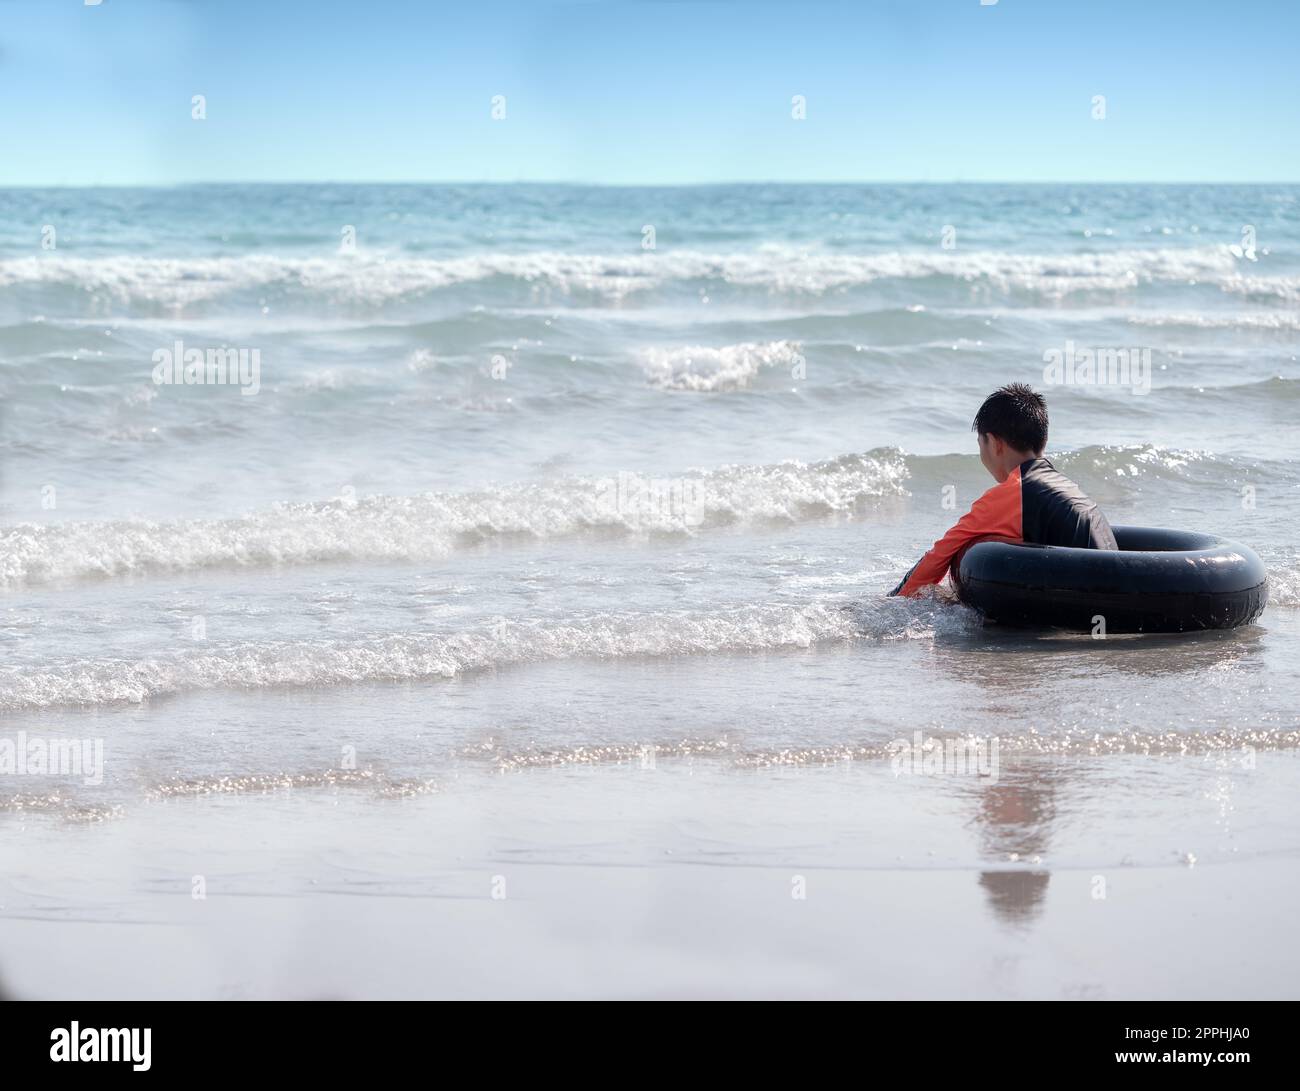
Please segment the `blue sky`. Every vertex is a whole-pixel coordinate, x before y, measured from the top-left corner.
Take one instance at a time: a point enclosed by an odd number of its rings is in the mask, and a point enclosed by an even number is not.
[[[663,1],[554,3],[250,0],[0,0],[0,185],[164,184],[197,181],[567,181],[639,184],[745,181],[1300,181],[1300,4],[1292,0],[1046,0],[760,3]],[[206,120],[190,117],[195,94],[206,96]],[[806,97],[806,120],[790,117],[795,94]],[[1094,95],[1105,95],[1106,119],[1092,118]],[[505,120],[490,116],[496,95],[505,95]]]

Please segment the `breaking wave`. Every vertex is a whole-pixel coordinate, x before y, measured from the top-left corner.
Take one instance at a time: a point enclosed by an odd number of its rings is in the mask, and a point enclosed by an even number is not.
[[[516,484],[467,493],[384,496],[284,504],[251,515],[219,520],[194,519],[166,522],[141,520],[17,525],[0,530],[0,588],[60,580],[230,567],[293,565],[354,560],[407,561],[434,559],[458,548],[509,538],[550,539],[594,532],[606,535],[690,534],[705,529],[774,521],[785,522],[849,512],[878,498],[902,494],[907,468],[900,451],[884,448],[822,461],[730,466],[679,475],[665,483],[629,473],[615,477],[560,479],[546,484]]]
[[[818,295],[881,282],[935,278],[1057,297],[1086,290],[1115,291],[1158,282],[1185,285],[1192,281],[1264,301],[1294,301],[1300,282],[1296,277],[1242,275],[1239,262],[1227,246],[1140,249],[1054,254],[928,250],[843,254],[781,246],[766,246],[730,254],[685,250],[618,255],[562,252],[498,253],[439,259],[380,254],[163,258],[125,255],[106,257],[35,256],[0,260],[0,287],[54,292],[60,299],[180,309],[214,301],[263,301],[269,295],[315,299],[329,304],[371,306],[420,297],[463,285],[520,287],[558,299],[571,295],[614,300],[673,285],[725,285],[799,295]]]

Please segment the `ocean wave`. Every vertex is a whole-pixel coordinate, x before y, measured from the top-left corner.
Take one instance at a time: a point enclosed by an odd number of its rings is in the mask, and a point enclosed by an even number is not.
[[[792,342],[783,340],[761,343],[744,343],[719,347],[687,346],[668,349],[654,348],[643,350],[642,358],[644,369],[651,384],[659,389],[704,392],[717,392],[745,389],[762,370],[776,368],[791,369],[803,361],[800,347]]]
[[[1267,566],[1269,585],[1269,605],[1289,608],[1300,607],[1300,559],[1293,558],[1287,561],[1271,563]]]
[[[902,494],[907,468],[900,451],[883,448],[811,463],[791,462],[755,466],[735,465],[659,479],[626,473],[604,478],[570,478],[535,484],[516,484],[467,493],[353,497],[310,503],[288,503],[242,517],[161,522],[137,520],[14,525],[0,530],[0,588],[55,581],[228,567],[262,567],[344,561],[419,561],[439,558],[458,548],[509,538],[550,539],[590,533],[632,535],[689,534],[718,527],[799,520],[851,512],[875,499]]]
[[[615,659],[791,650],[876,633],[863,628],[862,616],[829,603],[800,606],[752,606],[709,612],[673,612],[586,616],[565,624],[521,622],[503,619],[480,630],[446,635],[400,635],[349,642],[261,643],[203,652],[184,652],[169,658],[83,660],[47,669],[7,668],[0,671],[0,709],[16,710],[143,701],[193,690],[323,686],[442,679],[519,664],[569,659]],[[910,638],[909,620],[937,610],[937,606],[894,601],[887,612],[875,614],[876,625],[890,627],[896,639]]]
[[[1192,499],[1199,506],[1207,496],[1216,496],[1224,503],[1235,502],[1244,486],[1289,490],[1294,488],[1299,468],[1293,460],[1245,459],[1202,449],[1187,449],[1148,444],[1125,445],[1091,445],[1073,450],[1046,452],[1052,463],[1105,507],[1113,503],[1156,498],[1163,506],[1173,494]],[[977,454],[907,455],[908,489],[914,495],[924,495],[963,479],[987,483]],[[1290,390],[1278,391],[1265,384],[1251,384],[1242,397],[1289,396]]]
[[[1167,447],[1151,444],[1135,445],[1092,445],[1057,456],[1053,461],[1066,473],[1084,469],[1091,477],[1100,477],[1108,481],[1139,478],[1153,478],[1163,480],[1218,481],[1224,471],[1241,472],[1246,466],[1239,466],[1231,459],[1221,457],[1210,451]]]
[[[1204,283],[1246,296],[1293,301],[1300,283],[1295,277],[1243,275],[1228,246],[1138,249],[1051,254],[927,250],[847,254],[771,246],[731,254],[687,250],[617,254],[590,254],[547,251],[431,259],[366,254],[299,257],[264,255],[196,258],[35,256],[0,260],[0,288],[71,289],[83,300],[123,305],[146,304],[175,309],[226,299],[265,302],[266,293],[299,295],[333,304],[381,305],[464,285],[500,281],[557,296],[580,295],[619,301],[635,293],[676,284],[725,285],[799,295],[818,295],[880,282],[932,278],[1029,291],[1055,297],[1083,290],[1125,290],[1148,282]]]
[[[1201,330],[1253,330],[1291,332],[1300,331],[1300,313],[1290,312],[1264,312],[1224,314],[1209,312],[1178,312],[1174,313],[1135,313],[1127,315],[1125,319],[1129,324],[1148,327],[1182,327]]]
[[[1222,286],[1225,291],[1240,295],[1257,302],[1269,302],[1280,301],[1292,306],[1300,303],[1300,277],[1292,276],[1275,276],[1271,277],[1251,276],[1247,277],[1237,276],[1223,282]]]
[[[1102,480],[1114,485],[1142,484],[1146,482],[1211,486],[1217,490],[1248,482],[1295,482],[1296,463],[1265,459],[1250,460],[1192,447],[1168,447],[1152,443],[1090,443],[1085,447],[1046,453],[1056,467],[1086,487]],[[906,464],[912,490],[953,481],[954,477],[981,474],[979,454],[950,454],[942,455],[906,455]],[[1256,384],[1246,384],[1234,390],[1261,391],[1277,395],[1279,380],[1270,380]],[[1283,394],[1291,393],[1290,381]]]
[[[1160,387],[1162,396],[1185,395],[1200,399],[1212,397],[1220,410],[1235,403],[1258,403],[1262,400],[1274,407],[1284,406],[1300,397],[1300,379],[1275,375],[1267,378],[1248,382],[1222,385],[1168,385]]]
[[[1253,479],[1257,476],[1278,474],[1280,468],[1271,463],[1251,463],[1205,450],[1168,447],[1154,444],[1092,445],[1065,451],[1048,450],[1047,455],[1062,472],[1090,481],[1124,482],[1138,479],[1223,484],[1241,477]],[[951,481],[955,475],[979,470],[978,453],[924,456],[908,455],[906,461],[908,469],[918,482]]]

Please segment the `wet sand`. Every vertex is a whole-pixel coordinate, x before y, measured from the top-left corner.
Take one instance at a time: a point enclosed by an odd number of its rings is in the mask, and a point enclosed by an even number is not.
[[[1300,960],[1288,936],[1300,901],[1300,854],[1294,829],[1274,817],[1300,784],[1297,753],[1260,752],[1249,769],[1233,754],[1017,760],[1005,764],[998,779],[895,775],[887,761],[739,769],[709,758],[561,765],[496,773],[467,772],[419,794],[377,798],[371,784],[218,793],[154,801],[103,822],[83,823],[55,815],[10,814],[0,854],[0,982],[17,997],[50,998],[791,997],[1077,999],[1295,998]]]

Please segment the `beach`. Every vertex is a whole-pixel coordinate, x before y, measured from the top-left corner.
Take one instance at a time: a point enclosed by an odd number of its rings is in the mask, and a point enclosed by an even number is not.
[[[1276,818],[1297,783],[1294,752],[1264,754],[1249,779],[1225,756],[1107,757],[1071,764],[1026,760],[999,789],[943,792],[860,762],[741,773],[711,761],[568,765],[473,777],[418,797],[386,798],[371,785],[269,791],[244,799],[225,794],[152,803],[117,822],[77,830],[33,816],[5,844],[6,983],[13,994],[59,999],[708,998],[1018,999],[1057,1000],[1290,998],[1298,966],[1287,946],[1254,938],[1266,931],[1285,936],[1297,874],[1289,853],[1258,850],[1277,838]],[[207,896],[194,899],[191,872],[203,872]],[[1152,792],[1172,780],[1183,788],[1173,799]]]
[[[1295,459],[1300,388],[1300,188],[1295,186],[769,185],[699,187],[255,185],[0,191],[0,744],[0,951],[0,990],[26,998],[1295,998],[1300,955],[1285,931],[1300,903],[1300,839],[1291,816],[1300,779],[1300,466]],[[1269,570],[1269,604],[1256,624],[1232,632],[1107,637],[992,627],[948,596],[884,597],[921,554],[989,485],[969,425],[984,395],[1009,380],[1042,389],[1052,416],[1048,455],[1114,522],[1205,531],[1248,544]],[[60,223],[58,247],[34,253],[27,224]]]

